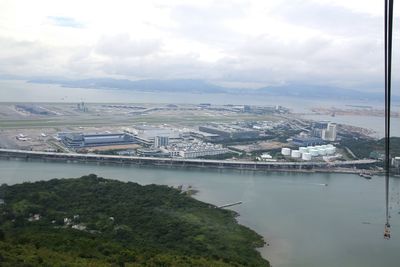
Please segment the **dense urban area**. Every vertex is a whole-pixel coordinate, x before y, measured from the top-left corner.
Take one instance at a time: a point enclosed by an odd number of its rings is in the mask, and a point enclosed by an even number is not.
[[[215,105],[204,103],[196,105],[182,104],[139,104],[90,104],[82,103],[4,103],[0,105],[0,148],[3,155],[10,156],[9,150],[28,151],[37,151],[45,153],[64,153],[94,155],[111,155],[123,157],[174,159],[197,159],[207,163],[210,159],[216,162],[243,163],[238,167],[246,167],[246,163],[260,163],[256,166],[274,166],[280,169],[297,168],[305,170],[317,167],[334,171],[364,172],[366,168],[371,172],[382,172],[383,143],[372,136],[373,132],[368,129],[347,125],[338,124],[328,121],[315,121],[304,119],[283,106]],[[400,155],[399,151],[392,149],[392,166],[394,172],[399,173]],[[329,109],[315,108],[312,112],[320,113],[327,110],[334,116],[339,109],[333,108]],[[353,107],[345,111],[357,114],[357,107]],[[396,137],[392,139],[394,149],[399,141]],[[380,114],[378,110],[367,109],[371,114]]]

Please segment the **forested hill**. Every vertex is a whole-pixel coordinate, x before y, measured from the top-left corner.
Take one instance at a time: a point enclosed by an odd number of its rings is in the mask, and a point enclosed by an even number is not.
[[[0,187],[0,266],[270,266],[254,248],[264,245],[263,238],[253,231],[236,223],[234,211],[218,209],[212,205],[201,202],[176,189],[167,186],[153,185],[142,186],[131,182],[126,183],[102,178],[92,175],[74,179],[58,179]]]
[[[371,156],[371,152],[378,152],[384,155],[385,147],[385,138],[377,140],[356,139],[352,138],[352,139],[347,138],[342,140],[341,144],[348,147],[357,157],[362,158],[368,158]],[[390,140],[391,145],[390,149],[390,153],[391,157],[396,157],[400,156],[400,137],[391,137]]]

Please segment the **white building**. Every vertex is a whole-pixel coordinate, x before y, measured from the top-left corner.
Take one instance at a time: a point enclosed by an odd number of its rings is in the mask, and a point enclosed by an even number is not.
[[[291,149],[289,148],[285,148],[285,147],[281,149],[281,154],[285,156],[290,156],[291,154]]]
[[[168,146],[169,142],[169,137],[167,136],[156,136],[154,140],[154,147],[158,148],[163,147],[164,147]]]
[[[168,153],[170,157],[194,158],[200,157],[217,155],[222,154],[228,153],[229,149],[222,147],[222,145],[217,145],[200,141],[196,141],[194,142],[187,142],[171,143],[167,146],[162,147],[161,150],[164,153]]]
[[[302,160],[306,161],[310,161],[312,159],[312,155],[310,153],[306,152],[302,154]]]
[[[392,166],[394,166],[396,168],[400,168],[400,157],[395,157],[393,158],[392,159]]]
[[[326,141],[336,141],[337,133],[337,127],[336,123],[329,123],[327,126],[327,128],[322,130],[322,139]]]

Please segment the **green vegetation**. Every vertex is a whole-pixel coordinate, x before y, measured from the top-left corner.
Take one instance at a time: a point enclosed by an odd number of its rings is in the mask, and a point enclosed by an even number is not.
[[[194,199],[179,190],[167,186],[153,185],[142,186],[131,182],[126,183],[102,178],[92,175],[74,179],[57,179],[32,183],[25,183],[11,186],[5,185],[0,186],[0,198],[4,200],[4,204],[0,204],[0,266],[7,266],[227,266],[269,266],[268,262],[254,249],[264,244],[263,238],[251,230],[238,224],[235,219],[235,212],[227,210],[219,209],[214,206]]]
[[[385,139],[383,138],[379,140],[363,139],[352,139],[348,138],[350,139],[345,139],[341,141],[341,145],[348,148],[359,158],[370,158],[371,152],[375,152],[384,153],[385,147]],[[400,156],[400,137],[390,137],[391,146],[390,153],[392,157]]]

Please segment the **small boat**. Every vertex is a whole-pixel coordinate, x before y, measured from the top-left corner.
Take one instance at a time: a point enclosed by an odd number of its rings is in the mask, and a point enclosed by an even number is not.
[[[388,240],[389,239],[391,238],[390,229],[390,224],[388,223],[385,224],[384,234],[384,238]]]
[[[363,177],[364,178],[370,180],[368,179],[372,179],[372,174],[370,173],[361,172],[360,174],[359,172],[359,176]]]

